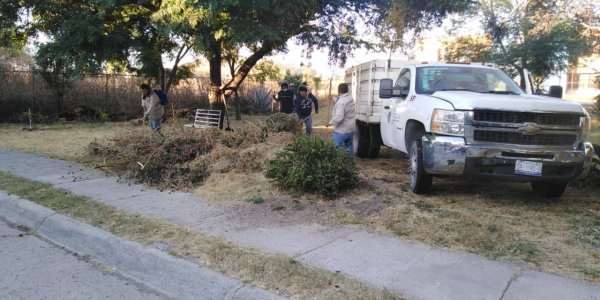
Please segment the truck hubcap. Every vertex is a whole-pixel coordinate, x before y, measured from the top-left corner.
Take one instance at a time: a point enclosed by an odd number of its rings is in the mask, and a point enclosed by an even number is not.
[[[410,158],[411,165],[410,168],[410,183],[413,188],[416,186],[416,182],[418,163],[417,158],[418,160],[417,150],[415,146],[411,147]]]

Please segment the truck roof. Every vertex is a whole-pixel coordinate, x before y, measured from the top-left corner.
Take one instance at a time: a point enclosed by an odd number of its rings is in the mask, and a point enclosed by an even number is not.
[[[438,62],[416,61],[394,60],[377,59],[375,60],[367,61],[350,67],[346,69],[346,73],[351,73],[355,70],[366,70],[371,69],[395,71],[399,72],[401,68],[412,65],[416,67],[437,66],[464,66],[468,67],[489,68],[497,68],[497,65],[493,63],[481,62],[461,63],[463,62]]]
[[[497,65],[493,63],[475,62],[468,63],[456,62],[417,62],[413,64],[417,67],[436,66],[464,66],[473,67],[492,68],[497,68]]]

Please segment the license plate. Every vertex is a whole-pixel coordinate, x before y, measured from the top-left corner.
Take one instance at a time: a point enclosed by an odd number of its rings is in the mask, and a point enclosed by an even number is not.
[[[515,166],[515,174],[533,176],[541,176],[542,174],[542,164],[541,162],[537,162],[525,161],[517,160]]]

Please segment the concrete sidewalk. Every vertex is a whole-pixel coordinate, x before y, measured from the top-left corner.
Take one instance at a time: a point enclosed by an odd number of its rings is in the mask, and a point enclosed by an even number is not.
[[[312,223],[268,225],[242,215],[231,209],[212,206],[207,202],[190,194],[162,192],[139,185],[118,182],[118,177],[70,163],[6,149],[0,149],[0,169],[22,177],[49,183],[78,195],[87,196],[99,202],[117,207],[129,212],[143,215],[198,229],[203,232],[223,237],[237,243],[291,256],[309,265],[343,273],[359,279],[377,287],[385,288],[410,298],[421,299],[600,299],[600,286],[515,265],[493,261],[471,254],[441,250],[421,244],[405,242],[396,238],[347,227],[326,226]]]
[[[240,281],[182,259],[176,258],[156,249],[144,246],[134,242],[124,240],[112,234],[89,225],[59,214],[52,210],[34,203],[30,201],[0,192],[0,219],[16,224],[21,228],[28,228],[33,230],[35,234],[53,243],[81,256],[89,257],[93,260],[111,268],[122,276],[128,278],[152,291],[156,291],[160,298],[181,299],[254,299],[259,300],[266,299],[285,299],[267,291],[247,285]],[[45,294],[29,296],[44,298],[53,292],[55,296],[61,295],[60,289],[68,293],[72,287],[53,286],[51,290],[40,289]],[[0,242],[0,247],[4,249],[15,248],[10,245],[4,245]],[[25,294],[18,294],[14,296],[21,297]]]

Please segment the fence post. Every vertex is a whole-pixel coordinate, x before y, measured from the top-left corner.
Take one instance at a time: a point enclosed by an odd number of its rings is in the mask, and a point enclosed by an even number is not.
[[[31,73],[32,81],[31,79],[32,85],[31,102],[31,109],[33,109],[35,97],[35,72],[31,71]]]
[[[109,95],[108,90],[109,78],[109,74],[105,74],[105,95],[104,100],[105,98],[104,105],[104,109],[107,113],[108,111],[109,106],[108,103],[109,102],[108,95]]]

